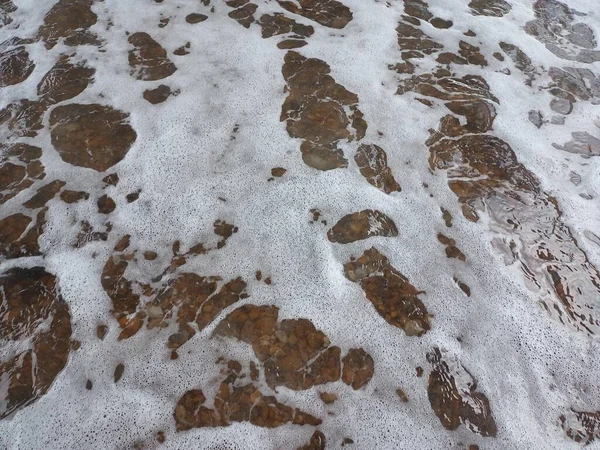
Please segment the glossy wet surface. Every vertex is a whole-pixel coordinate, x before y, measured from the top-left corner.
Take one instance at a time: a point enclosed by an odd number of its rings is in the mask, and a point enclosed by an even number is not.
[[[517,0],[204,0],[198,1],[0,0],[0,449],[108,448],[299,449],[561,449],[600,446],[600,47],[600,21],[593,0]]]

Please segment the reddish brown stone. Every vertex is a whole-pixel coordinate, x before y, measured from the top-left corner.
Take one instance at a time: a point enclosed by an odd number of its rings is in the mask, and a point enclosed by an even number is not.
[[[89,199],[89,193],[82,191],[65,190],[61,193],[60,197],[64,202],[69,204],[74,203],[80,201]]]
[[[156,104],[161,103],[167,100],[170,95],[176,95],[180,92],[178,91],[173,92],[169,86],[161,85],[156,88],[151,90],[149,89],[143,92],[143,98],[147,101],[152,104]]]
[[[561,425],[568,437],[578,443],[582,443],[583,445],[587,445],[600,438],[600,411],[592,412],[579,411],[572,409],[566,413],[560,416]]]
[[[43,227],[46,221],[45,216],[47,208],[43,208],[37,214],[35,221],[30,217],[20,213],[16,213],[0,220],[0,255],[10,258],[17,258],[25,256],[36,256],[41,254],[38,242],[38,238],[43,232]],[[32,221],[34,223],[31,227]]]
[[[226,1],[226,5],[237,8],[233,11],[231,11],[228,15],[239,23],[246,28],[249,28],[251,24],[255,22],[254,14],[258,7],[256,4],[246,2]]]
[[[352,19],[353,15],[349,8],[335,0],[298,0],[294,2],[286,0],[276,0],[283,8],[292,13],[301,15],[317,22],[318,23],[327,27],[338,29],[344,28]]]
[[[22,99],[11,103],[0,111],[0,124],[6,123],[9,129],[15,137],[35,137],[38,131],[43,128],[42,120],[47,108],[45,104],[39,101],[34,101],[26,99]]]
[[[328,231],[327,236],[330,241],[336,243],[345,244],[375,236],[393,237],[398,235],[398,230],[394,222],[386,215],[376,210],[364,210],[356,213],[349,214],[343,217]]]
[[[98,212],[102,214],[109,214],[115,210],[116,206],[115,202],[112,198],[105,194],[106,195],[104,195],[97,199]]]
[[[441,233],[438,233],[437,238],[439,242],[446,246],[446,250],[445,250],[447,258],[455,258],[465,262],[466,257],[465,256],[455,244],[456,244],[455,240],[448,237]]]
[[[168,59],[166,50],[147,33],[143,32],[138,32],[133,34],[129,37],[128,42],[134,46],[134,49],[129,51],[129,64],[131,68],[131,75],[135,77],[139,80],[150,81],[163,79],[173,74],[178,68]]]
[[[0,145],[0,173],[0,205],[17,195],[18,193],[31,186],[35,180],[39,180],[45,178],[44,167],[40,160],[43,151],[38,147],[31,146],[23,143],[18,143],[10,146]]]
[[[214,410],[203,406],[206,399],[202,391],[198,389],[187,391],[178,402],[174,412],[177,431],[185,431],[193,428],[212,427],[223,427],[228,426],[235,422],[248,422],[259,427],[273,428],[289,423],[299,425],[308,425],[317,426],[322,422],[313,416],[279,402],[273,396],[265,396],[253,382],[245,384],[240,383],[240,375],[231,369],[228,376],[221,383],[214,399]]]
[[[280,167],[276,167],[276,168],[271,169],[271,175],[274,177],[281,177],[288,171],[285,169]]]
[[[298,448],[297,450],[325,450],[326,446],[326,439],[325,435],[321,432],[317,430],[313,434],[309,442],[305,445]]]
[[[357,348],[349,350],[342,360],[343,365],[342,374],[342,381],[346,384],[350,386],[356,391],[366,385],[371,379],[374,373],[374,362],[372,357],[361,348]]]
[[[127,121],[129,115],[109,107],[96,104],[85,105],[79,104],[70,104],[54,108],[50,115],[50,123],[52,143],[63,160],[72,165],[90,168],[100,172],[104,172],[123,159],[138,136]]]
[[[187,15],[185,20],[187,21],[185,22],[192,24],[196,24],[204,21],[208,19],[208,16],[198,13],[192,13],[188,15]]]
[[[23,45],[10,50],[0,53],[0,88],[21,83],[26,80],[33,71],[36,65],[29,59],[29,54]]]
[[[99,44],[97,38],[86,29],[97,23],[97,16],[91,9],[94,0],[59,0],[50,10],[44,19],[44,24],[39,28],[39,33],[48,48],[54,47],[60,38],[65,38],[65,44],[70,45]]]
[[[347,166],[347,161],[337,143],[341,140],[358,140],[363,139],[367,126],[357,105],[358,97],[340,85],[329,75],[330,69],[326,63],[315,58],[308,59],[296,52],[290,51],[285,55],[285,62],[282,70],[289,94],[283,105],[280,120],[285,121],[289,136],[305,140],[301,146],[304,162],[311,167],[321,170],[329,170]],[[347,115],[345,107],[352,113]]]
[[[477,384],[469,372],[453,359],[444,358],[439,349],[436,348],[427,355],[428,361],[432,364],[433,368],[429,376],[428,389],[428,397],[432,408],[445,429],[454,430],[462,423],[473,432],[485,436],[496,436],[497,428],[492,415],[488,399],[483,393],[477,391]]]
[[[42,79],[36,88],[41,101],[45,104],[50,105],[70,99],[75,97],[85,90],[93,80],[95,69],[89,68],[82,63],[76,64],[71,64],[70,59],[63,55],[59,60]]]
[[[37,209],[42,207],[46,205],[46,203],[56,196],[61,189],[66,183],[60,180],[56,180],[43,186],[37,190],[36,194],[23,204],[26,208],[33,209]]]
[[[479,15],[497,17],[501,17],[507,14],[511,9],[511,5],[504,0],[472,0],[468,5],[473,15]]]
[[[0,289],[3,299],[3,306],[0,310],[0,340],[23,341],[23,346],[19,347],[19,353],[11,355],[9,359],[0,363],[0,376],[5,386],[0,395],[0,419],[6,418],[18,410],[34,402],[48,391],[57,376],[67,364],[70,349],[71,327],[71,317],[68,306],[61,297],[56,278],[38,266],[30,269],[14,268],[0,275]]]
[[[273,389],[280,385],[295,390],[304,390],[316,385],[337,381],[340,377],[340,347],[331,346],[328,338],[307,319],[289,319],[278,321],[278,308],[274,306],[266,306],[244,305],[230,313],[217,327],[214,332],[215,336],[236,338],[251,345],[257,358],[263,363],[267,385]]]
[[[361,257],[344,265],[345,276],[351,281],[359,283],[364,291],[367,298],[374,306],[378,313],[390,324],[404,330],[408,336],[420,336],[430,329],[429,315],[425,306],[418,296],[423,291],[418,291],[407,279],[390,264],[387,258],[374,248],[365,251]]]
[[[397,191],[401,191],[400,185],[396,181],[387,163],[387,153],[381,148],[374,144],[361,144],[357,150],[354,158],[359,168],[361,173],[370,184],[388,194]]]
[[[292,33],[294,34],[296,38],[307,38],[314,34],[314,27],[297,23],[295,20],[291,19],[280,13],[276,13],[272,15],[266,15],[261,16],[259,23],[262,29],[262,38],[268,38],[277,35]]]

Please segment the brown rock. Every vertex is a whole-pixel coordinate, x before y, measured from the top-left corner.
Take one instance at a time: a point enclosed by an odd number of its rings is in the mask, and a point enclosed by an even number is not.
[[[330,241],[342,244],[345,244],[375,236],[393,237],[398,235],[398,230],[394,222],[386,215],[376,210],[364,210],[356,213],[349,214],[343,217],[328,231],[327,236]]]
[[[131,75],[135,77],[139,80],[150,81],[163,79],[173,74],[178,68],[171,62],[167,56],[166,50],[148,34],[144,32],[138,32],[133,34],[129,37],[128,42],[134,46],[134,49],[129,51],[129,64],[131,68]]]
[[[266,15],[261,16],[259,23],[262,29],[262,38],[268,38],[277,35],[292,33],[294,34],[296,38],[307,38],[314,34],[314,27],[297,23],[295,20],[291,19],[280,13],[276,13],[272,15]]]
[[[208,16],[198,13],[192,13],[188,15],[187,15],[185,19],[187,23],[194,24],[196,24],[204,21],[208,19]]]
[[[387,153],[381,148],[374,144],[361,144],[358,148],[354,158],[359,168],[361,173],[370,184],[388,194],[397,191],[401,191],[400,185],[396,182],[390,169],[387,164]]]
[[[370,381],[374,373],[374,362],[372,357],[361,348],[349,350],[342,360],[343,365],[342,374],[342,381],[356,390],[360,389]]]
[[[29,54],[23,45],[4,52],[0,53],[0,88],[21,83],[26,80],[33,71],[36,65],[29,59]]]
[[[104,339],[107,334],[109,330],[108,326],[106,325],[99,325],[97,328],[96,332],[97,336],[100,340],[104,340]]]
[[[282,41],[277,44],[277,47],[281,49],[291,49],[300,48],[308,44],[307,43],[307,42],[303,40],[291,39],[287,39],[283,41]]]
[[[357,105],[358,97],[340,85],[329,75],[330,69],[326,63],[315,58],[308,59],[296,52],[288,51],[285,57],[285,62],[282,70],[289,94],[283,105],[280,120],[286,122],[286,127],[290,136],[304,140],[301,148],[304,162],[311,167],[321,170],[329,170],[347,166],[347,162],[341,149],[336,146],[339,140],[358,140],[363,139],[367,126]],[[346,108],[352,113],[347,115]]]
[[[326,446],[326,439],[325,435],[321,432],[317,430],[313,434],[308,444],[305,445],[298,448],[297,450],[325,450]]]
[[[511,5],[504,0],[472,0],[468,5],[473,15],[480,15],[496,17],[501,17],[507,14],[511,9]]]
[[[35,137],[38,131],[43,128],[43,117],[47,109],[47,105],[39,101],[34,101],[26,99],[22,99],[11,103],[0,111],[0,124],[6,123],[9,129],[14,137]]]
[[[105,194],[105,195],[102,196],[97,200],[98,212],[102,214],[109,214],[115,210],[116,206],[115,202],[112,198]]]
[[[44,167],[41,162],[42,150],[38,147],[31,146],[23,143],[18,143],[10,146],[0,145],[0,178],[0,205],[17,195],[18,193],[31,186],[35,180],[39,180],[45,177]]]
[[[403,403],[404,401],[405,403],[409,401],[409,399],[405,392],[400,388],[398,388],[397,390],[396,388],[396,393]]]
[[[42,207],[46,205],[46,203],[56,196],[61,189],[66,183],[60,180],[56,180],[43,186],[37,190],[36,194],[23,204],[26,208],[33,209],[37,209]]]
[[[68,104],[70,105],[59,106],[52,110],[50,117],[51,136],[53,145],[63,160],[72,165],[90,168],[100,172],[104,172],[124,158],[131,146],[137,138],[137,134],[127,122],[129,115],[109,107],[96,104],[87,105],[77,104]]]
[[[352,19],[353,15],[349,8],[335,0],[298,0],[295,2],[284,0],[277,0],[281,7],[292,13],[301,15],[315,21],[320,24],[330,28],[341,29],[345,27]]]
[[[42,102],[49,105],[68,100],[75,97],[85,90],[93,80],[95,69],[89,68],[81,63],[73,65],[67,56],[62,56],[59,60],[42,79],[37,87],[37,92]]]
[[[166,101],[169,96],[174,95],[174,91],[171,91],[170,87],[165,85],[161,85],[156,88],[151,90],[149,89],[143,92],[143,98],[147,101],[152,104],[157,104]]]
[[[600,438],[600,411],[592,412],[579,411],[572,409],[559,417],[561,425],[564,430],[566,435],[575,442],[587,445]]]
[[[193,428],[212,427],[223,427],[228,426],[235,422],[248,422],[261,427],[274,428],[287,423],[301,425],[305,424],[315,426],[321,424],[321,420],[277,401],[275,397],[264,395],[254,383],[244,384],[239,383],[239,375],[231,370],[229,374],[221,383],[213,402],[215,409],[210,409],[202,405],[206,399],[201,390],[197,389],[187,391],[178,402],[174,412],[177,431],[185,431]]]
[[[114,381],[115,383],[119,382],[122,377],[124,373],[125,367],[123,363],[119,363],[116,367],[114,373]]]
[[[231,312],[215,329],[214,336],[235,338],[251,345],[255,354],[264,367],[267,385],[273,389],[280,385],[295,390],[304,390],[316,385],[337,381],[340,377],[340,347],[331,346],[328,338],[307,319],[289,319],[277,321],[279,308],[272,306],[244,305]]]
[[[65,190],[61,193],[60,197],[64,202],[69,204],[77,202],[83,200],[89,200],[89,193],[82,191]]]
[[[329,405],[334,403],[337,399],[337,395],[330,393],[325,392],[321,392],[319,395],[321,400],[326,404]]]
[[[61,297],[56,278],[41,267],[35,267],[30,269],[14,268],[0,275],[0,290],[3,294],[3,306],[0,310],[0,340],[23,341],[16,353],[0,363],[0,379],[4,379],[5,387],[0,394],[0,419],[6,418],[18,410],[34,402],[48,391],[55,379],[67,363],[70,350],[71,326],[71,317],[68,306]]]
[[[276,167],[276,168],[271,169],[271,175],[274,177],[281,177],[288,171],[285,169],[280,167]]]
[[[437,238],[439,242],[446,246],[446,256],[449,258],[455,258],[465,262],[466,258],[465,255],[456,247],[456,243],[454,239],[449,238],[442,233],[438,233]]]
[[[390,324],[404,330],[408,336],[420,336],[430,329],[429,315],[425,306],[418,296],[423,291],[418,291],[407,279],[390,264],[388,259],[374,248],[365,251],[361,257],[344,265],[344,274],[349,280],[360,284],[368,300],[372,303],[379,314]]]
[[[446,429],[455,430],[462,423],[473,432],[485,436],[495,436],[497,432],[496,424],[493,418],[487,397],[477,390],[477,385],[471,374],[454,359],[445,359],[439,349],[436,348],[427,355],[428,361],[432,364],[433,368],[429,376],[428,389],[428,397],[432,408],[442,424]]]
[[[91,9],[94,0],[59,0],[50,10],[44,19],[44,24],[39,28],[39,33],[46,45],[46,49],[54,47],[60,38],[65,38],[65,44],[72,46],[90,44],[97,45],[99,40],[91,33],[87,29],[97,22],[97,16]]]
[[[0,255],[10,259],[26,256],[37,256],[41,254],[38,242],[38,238],[43,232],[43,227],[46,221],[45,216],[47,208],[44,208],[37,213],[35,221],[30,217],[21,213],[16,213],[0,220]]]
[[[239,23],[246,28],[249,28],[251,24],[255,22],[254,14],[258,7],[256,4],[246,2],[226,1],[226,4],[229,6],[238,8],[233,11],[231,11],[228,15]],[[241,4],[244,5],[240,7],[236,7]]]

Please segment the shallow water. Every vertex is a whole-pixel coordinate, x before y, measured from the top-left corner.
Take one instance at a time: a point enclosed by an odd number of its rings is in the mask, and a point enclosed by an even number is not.
[[[592,0],[451,0],[199,0],[193,3],[181,0],[0,0],[0,449],[76,448],[331,449],[531,449],[600,448],[600,109],[600,17]]]

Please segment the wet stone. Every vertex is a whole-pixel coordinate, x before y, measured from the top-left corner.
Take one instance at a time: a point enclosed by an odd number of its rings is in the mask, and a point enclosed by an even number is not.
[[[147,329],[164,328],[174,322],[178,324],[177,331],[168,337],[167,348],[177,349],[187,342],[198,331],[202,330],[212,322],[221,311],[243,298],[248,297],[245,292],[246,284],[240,277],[226,282],[217,276],[201,276],[195,273],[174,271],[186,264],[187,258],[212,251],[224,246],[226,241],[237,229],[229,224],[218,221],[215,225],[215,234],[222,239],[212,246],[199,243],[193,246],[184,254],[180,254],[178,245],[174,245],[173,256],[170,262],[155,258],[155,252],[144,252],[144,260],[153,262],[145,274],[142,268],[136,259],[137,250],[130,249],[130,237],[126,235],[116,243],[113,255],[109,257],[104,266],[101,280],[103,288],[112,302],[112,312],[122,330],[118,339],[127,339],[135,335],[145,325]],[[129,264],[134,269],[134,273],[146,275],[141,280],[131,280],[127,278]]]
[[[570,114],[573,108],[573,104],[567,100],[563,99],[559,99],[555,98],[550,103],[550,108],[555,112],[564,115]]]
[[[565,121],[565,117],[563,116],[552,116],[550,120],[550,123],[556,125],[564,125]]]
[[[150,81],[163,79],[173,74],[178,68],[168,59],[166,50],[147,33],[143,32],[136,32],[129,37],[128,42],[135,47],[129,51],[129,64],[131,68],[131,75],[139,80]]]
[[[320,399],[327,405],[330,405],[334,403],[337,399],[337,395],[330,393],[325,392],[321,392],[319,395]]]
[[[258,8],[257,4],[252,3],[248,3],[248,1],[243,1],[231,0],[226,2],[226,4],[231,7],[238,8],[228,14],[231,18],[235,19],[238,23],[246,28],[249,28],[251,24],[255,22],[254,14]]]
[[[526,23],[524,30],[544,44],[550,52],[563,59],[585,63],[592,63],[600,60],[600,51],[594,49],[597,45],[593,30],[590,26],[575,19],[577,12],[565,4],[555,0],[537,0],[533,5],[535,19]]]
[[[446,246],[445,252],[448,258],[453,258],[458,259],[461,261],[465,261],[466,257],[465,256],[455,244],[456,244],[455,240],[448,237],[441,233],[438,233],[437,238],[439,242]]]
[[[196,24],[204,21],[208,19],[208,16],[198,13],[192,13],[188,15],[187,15],[185,19],[187,23],[192,24]]]
[[[37,190],[36,194],[23,204],[26,208],[33,209],[37,209],[45,206],[47,202],[54,198],[66,183],[60,180],[56,180],[43,186]]]
[[[177,49],[173,51],[173,55],[174,54],[178,56],[182,56],[186,55],[190,53],[189,49],[191,48],[191,44],[192,43],[188,42],[183,46],[177,48]]]
[[[109,330],[108,326],[106,325],[100,325],[97,327],[96,334],[98,338],[99,339],[103,341]]]
[[[13,21],[12,17],[12,13],[18,9],[11,0],[0,0],[0,28],[9,24]]]
[[[375,236],[391,237],[398,236],[398,230],[394,222],[386,215],[376,210],[365,210],[350,214],[343,217],[328,231],[327,236],[330,242],[345,244]]]
[[[324,26],[336,29],[343,29],[352,19],[353,15],[348,7],[336,0],[297,0],[293,2],[288,0],[277,0],[280,6],[292,13],[300,15],[310,19]]]
[[[39,237],[43,234],[43,227],[46,221],[45,216],[47,209],[46,207],[38,212],[34,218],[21,213],[16,213],[0,220],[0,255],[9,259],[27,256],[37,256],[41,254],[38,242]]]
[[[363,177],[372,185],[388,194],[401,191],[400,185],[396,181],[388,165],[386,152],[380,147],[374,144],[361,144],[357,150],[354,158]]]
[[[124,373],[125,367],[123,363],[119,363],[116,367],[114,371],[114,377],[113,375],[114,381],[115,383],[119,382],[122,377]]]
[[[99,172],[104,172],[123,159],[138,136],[128,122],[129,115],[110,107],[96,104],[87,105],[75,104],[69,104],[54,108],[50,115],[50,124],[52,144],[65,162],[74,165],[93,169]]]
[[[399,389],[396,389],[396,393],[400,399],[401,401],[405,403],[409,401],[409,399],[405,392],[401,388],[397,388]]]
[[[469,64],[478,65],[485,68],[488,64],[485,58],[480,52],[480,48],[461,40],[459,43],[459,55],[466,59]]]
[[[560,416],[560,423],[567,436],[574,441],[584,445],[592,444],[596,439],[600,439],[600,411],[591,412],[579,411],[572,409],[566,413]]]
[[[79,201],[84,201],[89,199],[89,193],[82,191],[64,190],[60,196],[61,200],[68,204],[75,203]]]
[[[502,50],[509,56],[518,70],[528,75],[525,83],[530,86],[534,78],[536,69],[533,65],[531,60],[520,48],[515,45],[504,42],[500,42],[499,45]]]
[[[185,392],[176,405],[174,416],[178,433],[179,432],[195,428],[212,427],[226,427],[235,422],[248,422],[258,427],[275,428],[284,424],[307,425],[316,426],[321,424],[321,420],[298,409],[279,402],[274,396],[265,396],[254,382],[247,383],[242,380],[241,375],[232,369],[229,373],[220,384],[213,402],[214,410],[203,405],[207,399],[200,389],[195,389]]]
[[[119,177],[117,173],[114,173],[104,177],[102,181],[108,185],[115,186],[117,185],[119,181]]]
[[[428,397],[433,410],[444,427],[449,430],[455,430],[462,424],[475,433],[487,437],[496,437],[497,429],[487,397],[482,393],[477,391],[477,383],[469,372],[454,358],[443,355],[440,349],[436,348],[426,355],[433,367],[428,379]]]
[[[297,450],[325,450],[326,446],[326,437],[322,432],[317,430],[313,434],[308,444],[305,445],[298,448]]]
[[[64,101],[75,97],[85,90],[93,80],[95,69],[89,68],[82,63],[72,64],[67,56],[62,56],[59,60],[42,79],[37,87],[37,92],[42,102],[49,105]]]
[[[89,44],[96,45],[99,43],[97,38],[90,32],[86,30],[97,22],[97,16],[91,9],[94,0],[59,0],[50,10],[44,19],[44,24],[39,28],[39,33],[48,48],[54,47],[60,38],[65,38],[65,44],[73,46]]]
[[[447,210],[441,207],[442,217],[445,223],[446,227],[451,228],[453,224],[453,222],[452,224],[453,218],[450,212]]]
[[[143,98],[147,101],[152,104],[158,104],[163,102],[167,100],[169,96],[178,94],[179,90],[173,92],[169,86],[163,85],[159,85],[157,88],[144,91]]]
[[[34,402],[40,397],[47,393],[55,379],[67,363],[70,350],[71,326],[71,317],[68,306],[61,297],[55,276],[47,272],[41,267],[26,268],[14,268],[0,275],[0,289],[3,299],[3,306],[0,310],[0,340],[20,342],[18,353],[11,355],[5,360],[0,360],[0,378],[5,386],[0,394],[0,419],[8,417],[18,410]]]
[[[342,381],[346,384],[350,386],[356,391],[366,385],[371,379],[374,373],[374,362],[372,357],[361,348],[357,348],[355,349],[350,349],[346,355],[342,360]]]
[[[21,83],[26,80],[33,71],[36,65],[30,59],[27,51],[23,45],[10,50],[0,53],[0,88]]]
[[[47,105],[39,101],[34,101],[26,99],[22,99],[11,103],[2,110],[0,110],[0,125],[5,123],[14,137],[35,137],[38,131],[43,128],[43,116],[47,109]]]
[[[375,248],[364,251],[363,255],[357,259],[344,264],[344,274],[350,281],[359,283],[364,292],[367,299],[372,303],[379,315],[385,319],[389,324],[402,329],[410,336],[421,336],[431,328],[429,321],[429,315],[425,306],[418,296],[424,292],[419,291],[399,272],[391,265],[388,259]]]
[[[507,14],[511,9],[511,5],[504,0],[471,0],[468,6],[471,10],[471,13],[476,16],[479,15],[495,17],[501,17]]]
[[[600,139],[591,135],[586,132],[571,132],[572,139],[561,146],[557,144],[553,144],[553,147],[571,153],[578,154],[587,158],[595,156],[600,156]]]
[[[358,107],[358,97],[340,85],[329,75],[330,67],[320,59],[306,58],[293,50],[286,53],[282,72],[287,85],[288,95],[283,105],[280,120],[286,122],[287,131],[291,137],[303,139],[301,147],[304,162],[309,166],[319,170],[328,170],[347,167],[348,163],[337,143],[342,140],[350,141],[363,139],[367,126]]]
[[[93,386],[93,385],[92,381],[88,379],[85,386],[86,390],[92,390]]]
[[[268,38],[276,35],[287,34],[291,33],[295,35],[294,38],[307,38],[314,34],[314,28],[309,25],[303,25],[288,17],[280,13],[276,13],[272,15],[264,15],[260,17],[259,24],[262,29],[262,38]]]
[[[292,49],[304,47],[307,43],[307,42],[303,40],[291,39],[287,39],[283,41],[282,41],[277,44],[277,47],[281,49]]]
[[[284,386],[294,390],[305,390],[313,386],[338,381],[341,375],[340,348],[336,346],[330,346],[330,342],[326,335],[320,331],[307,319],[287,319],[278,321],[279,308],[272,306],[243,305],[232,312],[218,324],[213,336],[234,338],[251,345],[258,360],[263,363],[266,383],[272,390],[279,386]]]
[[[471,296],[471,290],[469,286],[461,281],[455,277],[453,279],[457,286],[469,297]]]
[[[529,121],[539,129],[544,123],[543,117],[541,112],[538,110],[530,110],[528,114],[528,117]]]
[[[42,151],[39,147],[35,147],[24,143],[18,143],[8,146],[0,145],[0,187],[0,205],[4,203],[32,185],[37,180],[42,180],[45,176],[44,167],[41,162]]]
[[[274,177],[281,177],[288,171],[285,169],[280,167],[276,167],[276,168],[271,169],[271,175]]]

